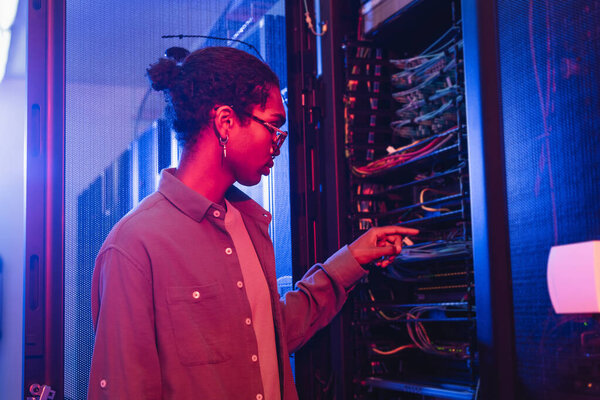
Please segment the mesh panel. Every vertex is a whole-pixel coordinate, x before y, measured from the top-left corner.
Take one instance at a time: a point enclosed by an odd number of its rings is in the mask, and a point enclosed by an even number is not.
[[[226,45],[228,42],[200,39],[161,39],[161,35],[178,34],[195,34],[237,38],[249,42],[259,49],[267,62],[280,77],[282,90],[287,88],[286,66],[284,2],[274,0],[214,1],[208,2],[188,0],[134,2],[111,0],[99,2],[68,0],[66,19],[66,155],[65,178],[66,183],[65,228],[65,399],[85,399],[93,344],[93,332],[90,311],[91,277],[97,253],[112,226],[140,200],[155,189],[159,168],[175,162],[177,151],[170,151],[173,144],[159,119],[164,108],[161,94],[151,92],[145,102],[148,86],[144,70],[171,46],[180,46],[192,50],[208,45]],[[291,275],[288,154],[285,145],[271,175],[249,192],[256,200],[273,213],[273,229],[279,275]],[[251,51],[243,45],[236,45],[240,49]]]
[[[580,340],[583,333],[597,331],[597,323],[583,316],[559,316],[553,313],[546,284],[547,257],[551,246],[589,240],[600,239],[600,184],[600,143],[598,133],[600,126],[598,87],[600,79],[600,31],[597,24],[600,19],[600,4],[592,1],[551,1],[499,0],[498,4],[502,94],[504,119],[508,205],[513,283],[515,329],[520,399],[557,399],[574,398],[575,393],[597,399],[598,363],[591,360]]]

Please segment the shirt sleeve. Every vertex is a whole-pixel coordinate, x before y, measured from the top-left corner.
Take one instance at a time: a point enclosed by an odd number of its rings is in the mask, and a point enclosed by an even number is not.
[[[88,400],[105,399],[161,399],[161,377],[155,335],[152,288],[151,281],[126,253],[112,246],[98,256],[92,280],[92,314],[95,333],[95,339],[88,390]]]
[[[288,347],[291,354],[295,352],[319,330],[328,324],[340,310],[346,300],[351,289],[367,273],[354,258],[347,246],[344,246],[322,264],[316,264],[309,269],[300,281],[296,282],[296,290],[286,293],[285,297],[281,299],[281,305]]]

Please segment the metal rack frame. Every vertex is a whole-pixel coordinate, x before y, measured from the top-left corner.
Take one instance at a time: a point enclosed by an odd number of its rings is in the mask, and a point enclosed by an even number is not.
[[[425,144],[445,135],[456,135],[446,145],[430,153],[372,174],[353,174],[350,178],[351,195],[350,202],[357,205],[348,217],[355,237],[369,227],[360,222],[371,220],[373,225],[391,224],[422,227],[435,223],[436,227],[446,224],[457,225],[462,232],[457,236],[464,241],[470,241],[470,216],[469,183],[467,157],[467,134],[461,110],[457,107],[457,124],[455,128],[428,137],[421,142]],[[465,290],[465,316],[460,317],[416,318],[408,320],[382,321],[372,317],[376,312],[404,310],[424,305],[417,303],[355,301],[354,325],[356,334],[354,343],[358,347],[368,345],[375,339],[368,339],[370,328],[379,329],[386,325],[416,323],[462,324],[471,351],[465,361],[471,381],[441,389],[445,382],[438,376],[426,384],[374,376],[356,376],[355,381],[369,390],[383,389],[387,391],[414,393],[451,399],[473,398],[478,377],[476,351],[474,292],[472,256],[471,251],[451,257],[438,257],[434,260],[413,260],[411,266],[433,261],[438,265],[448,265],[455,270],[463,270],[458,282],[440,286],[427,286],[412,288],[416,292],[443,290]],[[357,163],[357,151],[365,156],[361,163],[372,161],[375,151],[369,152],[368,147],[374,145],[373,134],[368,136],[369,144],[360,144],[355,136],[352,114],[367,115],[372,112],[369,128],[357,127],[364,140],[364,131],[380,128],[372,122],[387,115],[385,111],[371,105],[381,102],[370,100],[371,109],[367,112],[358,109],[355,102],[345,101],[346,133],[346,154],[351,165]],[[344,44],[346,79],[348,83],[346,97],[361,95],[357,90],[360,86],[374,87],[359,80],[373,78],[368,75],[358,75],[356,65],[365,70],[369,60],[359,59],[355,55],[381,56],[370,60],[376,64],[384,64],[383,49],[363,50],[359,48],[373,45],[367,42],[353,42]],[[454,182],[455,192],[430,200],[415,201],[416,193],[426,185],[441,180]],[[443,204],[448,207],[447,211],[399,220],[400,215],[408,216],[412,211]],[[447,167],[421,180],[414,180],[415,173],[425,170],[434,164],[441,164]],[[356,358],[359,362],[379,363],[378,357],[373,358],[359,349]],[[464,87],[464,80],[456,67],[453,81]],[[399,193],[408,194],[407,199],[403,201],[385,199]],[[446,307],[450,302],[433,302],[434,307]],[[365,194],[362,185],[374,185]],[[377,75],[376,80],[383,82],[385,78]],[[378,130],[378,135],[385,135],[385,130]],[[386,70],[389,65],[383,65],[379,70]],[[370,96],[377,95],[373,93],[364,93]]]

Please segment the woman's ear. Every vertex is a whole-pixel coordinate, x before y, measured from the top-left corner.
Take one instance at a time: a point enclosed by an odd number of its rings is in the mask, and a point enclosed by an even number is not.
[[[235,118],[235,114],[233,110],[230,106],[224,105],[225,106],[220,106],[214,109],[214,121],[216,132],[220,138],[225,140],[229,135],[229,133],[234,126],[236,122]]]

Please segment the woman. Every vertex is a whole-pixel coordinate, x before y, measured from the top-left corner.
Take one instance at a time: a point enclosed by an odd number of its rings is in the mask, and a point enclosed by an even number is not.
[[[248,186],[257,184],[263,175],[268,175],[286,134],[279,129],[286,117],[280,94],[278,79],[265,63],[242,51],[225,47],[213,47],[192,52],[181,63],[165,57],[147,69],[153,88],[165,92],[167,111],[183,149],[179,167],[162,172],[158,190],[145,199],[113,228],[98,255],[92,283],[92,312],[96,336],[88,394],[90,399],[119,399],[132,398],[155,399],[297,399],[288,357],[331,320],[340,309],[353,285],[368,272],[360,266],[382,257],[397,255],[401,248],[401,234],[416,234],[417,230],[398,227],[374,228],[348,246],[344,246],[324,263],[313,266],[296,286],[296,290],[280,299],[277,291],[273,246],[267,232],[271,215],[233,186],[234,181]]]

